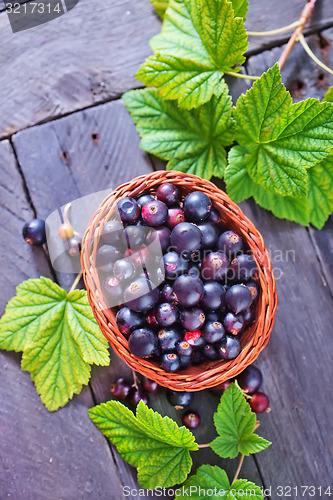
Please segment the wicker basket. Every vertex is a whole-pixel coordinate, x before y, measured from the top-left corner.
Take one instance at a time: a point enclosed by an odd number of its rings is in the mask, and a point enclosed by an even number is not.
[[[174,171],[159,171],[138,177],[120,186],[104,200],[92,217],[83,238],[81,258],[84,278],[90,303],[99,326],[115,352],[134,370],[163,386],[180,391],[197,391],[218,385],[228,379],[233,378],[255,360],[268,342],[273,325],[277,304],[276,288],[269,255],[261,235],[237,205],[221,190],[211,183],[196,176]],[[193,366],[176,373],[169,373],[165,371],[153,361],[136,357],[129,351],[127,339],[120,333],[115,320],[116,310],[108,309],[104,302],[97,271],[94,264],[96,252],[104,224],[111,218],[118,200],[126,196],[136,197],[143,192],[154,192],[162,182],[169,182],[177,185],[183,197],[194,190],[202,191],[208,195],[213,202],[213,206],[219,211],[222,220],[228,227],[237,231],[246,242],[254,257],[258,266],[261,291],[256,306],[256,320],[243,334],[241,338],[242,349],[238,357],[230,361],[222,360],[207,362],[199,366]]]

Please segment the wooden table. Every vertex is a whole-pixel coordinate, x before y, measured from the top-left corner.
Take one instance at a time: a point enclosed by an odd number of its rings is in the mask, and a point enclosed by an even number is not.
[[[22,224],[35,216],[46,218],[53,210],[78,197],[119,184],[136,176],[165,166],[139,149],[139,140],[135,127],[120,98],[123,92],[141,85],[134,77],[135,71],[150,53],[149,38],[160,31],[160,23],[148,0],[81,0],[78,6],[65,16],[37,28],[13,35],[2,2],[0,16],[1,109],[0,130],[0,163],[1,313],[21,281],[30,277],[49,276],[68,288],[74,277],[53,273],[44,250],[29,247],[21,238]],[[274,442],[269,449],[245,460],[241,476],[272,489],[271,499],[280,498],[276,487],[309,485],[327,487],[332,479],[333,429],[332,400],[332,367],[333,219],[329,220],[322,231],[279,220],[250,201],[241,204],[242,208],[262,233],[276,269],[279,304],[274,330],[268,346],[256,363],[264,374],[263,390],[270,395],[272,412],[261,417],[260,434]],[[122,499],[122,485],[137,487],[135,471],[121,460],[115,450],[88,419],[87,408],[110,398],[109,387],[117,376],[130,373],[126,366],[113,355],[110,367],[94,369],[90,384],[65,407],[52,414],[43,407],[28,373],[20,370],[20,354],[0,352],[0,499],[30,500]],[[311,96],[321,98],[333,81],[305,55],[298,45],[283,70],[283,80],[295,99]],[[297,20],[303,5],[302,0],[272,2],[251,0],[247,24],[250,30],[272,29]],[[309,42],[318,57],[333,67],[333,6],[331,0],[318,0],[315,13],[305,31]],[[246,68],[250,74],[260,74],[276,61],[286,41],[286,35],[251,40]],[[205,392],[196,394],[193,406],[203,415],[203,424],[195,433],[199,443],[208,442],[215,435],[211,416],[219,401],[216,397]],[[220,464],[232,478],[237,462],[220,460],[212,451],[202,450],[194,458],[194,471],[201,463]],[[166,402],[164,390],[151,402],[154,408],[179,420],[179,415]],[[234,98],[245,90],[244,82],[230,81]],[[290,498],[299,498],[292,492]]]

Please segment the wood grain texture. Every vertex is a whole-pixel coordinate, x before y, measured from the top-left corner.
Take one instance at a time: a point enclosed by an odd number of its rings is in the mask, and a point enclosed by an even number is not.
[[[71,500],[77,498],[90,498],[93,491],[101,498],[107,496],[116,500],[120,498],[121,486],[109,448],[103,437],[92,424],[87,414],[87,408],[93,405],[90,391],[87,387],[66,406],[55,413],[48,412],[41,402],[29,373],[20,371],[20,354],[0,351],[0,439],[1,443],[0,466],[0,498],[21,498],[25,500],[43,500],[47,498],[61,498]],[[0,314],[2,315],[7,302],[15,293],[15,287],[23,280],[42,275],[51,277],[49,266],[42,249],[33,248],[24,242],[21,233],[24,222],[33,218],[34,214],[27,200],[21,177],[17,169],[15,160],[9,141],[1,141],[0,146],[0,163],[1,175],[0,192],[1,196],[0,211],[0,239],[1,243],[0,264],[2,271],[0,277]]]

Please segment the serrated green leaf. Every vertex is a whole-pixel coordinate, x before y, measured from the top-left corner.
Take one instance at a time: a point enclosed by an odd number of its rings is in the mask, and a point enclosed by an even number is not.
[[[97,325],[87,299],[86,292],[82,290],[75,290],[69,294],[50,279],[42,277],[38,279],[32,279],[24,282],[17,287],[17,295],[8,304],[4,315],[0,321],[0,349],[23,351],[22,369],[29,371],[44,404],[52,412],[65,404],[74,394],[79,393],[83,385],[88,383],[90,375],[90,363],[105,365],[109,364],[109,357],[107,349],[107,343]]]
[[[333,102],[333,87],[332,85],[326,93],[323,100],[325,101],[332,102]]]
[[[161,19],[163,19],[169,3],[169,0],[151,0],[151,2],[154,7],[156,11],[156,12]]]
[[[88,410],[89,415],[93,422],[110,441],[116,446],[119,453],[124,460],[138,469],[138,482],[144,488],[169,487],[183,482],[190,471],[192,462],[189,452],[197,450],[198,446],[192,433],[184,427],[179,427],[171,418],[162,416],[150,409],[141,401],[137,407],[136,416],[127,408],[119,402],[109,401]]]
[[[171,0],[165,17],[161,33],[152,39],[151,44],[156,57],[148,59],[137,73],[137,77],[147,85],[158,87],[162,95],[169,99],[177,99],[180,105],[189,110],[209,101],[212,95],[219,96],[222,92],[220,82],[224,83],[222,79],[223,74],[229,71],[236,65],[242,64],[245,60],[244,54],[248,44],[243,17],[235,17],[232,3],[226,0]],[[237,2],[236,8],[240,12],[244,12],[245,6],[243,2]],[[233,71],[239,70],[238,65]]]
[[[327,219],[333,212],[333,155],[331,155],[308,171],[309,177],[308,212],[309,210],[309,222],[314,225],[317,229],[321,229],[324,225]]]
[[[261,489],[256,485],[249,481],[241,479],[236,480],[231,486],[225,471],[218,466],[202,465],[197,470],[196,474],[190,477],[178,491],[180,494],[175,497],[183,500],[190,498],[193,500],[205,500],[214,499],[229,500],[236,499],[263,500],[264,496]]]
[[[222,395],[217,411],[214,415],[214,423],[219,436],[211,444],[212,449],[223,458],[235,458],[239,452],[247,456],[252,453],[256,453],[268,447],[271,443],[257,435],[254,439],[253,434],[256,421],[256,416],[251,410],[251,408],[240,390],[234,384],[230,384],[226,391]]]
[[[246,17],[246,15],[248,10],[249,4],[247,0],[231,0],[233,5],[234,13],[235,17],[240,17],[244,18],[245,21]]]
[[[136,125],[142,139],[141,148],[166,160],[170,160],[167,169],[177,169],[199,175],[206,179],[210,179],[213,174],[223,175],[226,159],[225,146],[232,143],[235,132],[235,123],[231,116],[232,110],[231,99],[226,90],[219,98],[214,97],[207,103],[196,110],[189,111],[180,109],[174,101],[165,101],[159,94],[156,89],[143,89],[145,90],[130,91],[123,96],[125,103]]]
[[[333,145],[333,105],[329,103],[321,103],[315,99],[308,99],[293,105],[289,93],[281,83],[281,77],[279,68],[277,64],[258,79],[246,94],[240,97],[236,106],[234,116],[238,125],[238,130],[236,138],[239,144],[246,147],[249,151],[246,160],[246,168],[253,181],[260,185],[268,191],[286,196],[305,197],[308,191],[308,180],[307,169],[313,166],[328,155]]]

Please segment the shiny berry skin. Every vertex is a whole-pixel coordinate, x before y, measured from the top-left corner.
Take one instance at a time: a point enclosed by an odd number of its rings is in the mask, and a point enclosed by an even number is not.
[[[186,221],[185,215],[182,209],[177,207],[175,208],[170,208],[168,211],[168,215],[167,219],[166,224],[171,230],[177,225],[181,223]]]
[[[241,388],[245,391],[250,395],[258,391],[262,383],[263,379],[261,371],[256,367],[254,365],[250,365],[242,372],[237,376],[237,380]]]
[[[81,245],[82,241],[80,237],[78,236],[74,236],[67,240],[67,245],[66,252],[69,256],[74,258],[75,257],[79,256],[81,251]]]
[[[176,328],[175,328],[169,327],[171,328],[166,328],[159,330],[158,334],[157,334],[159,345],[163,353],[164,352],[168,352],[175,351],[177,343],[180,341],[181,336],[180,331]]]
[[[185,309],[181,311],[180,318],[180,322],[184,329],[188,331],[192,331],[199,330],[203,325],[205,321],[205,316],[204,312],[201,308],[197,307],[193,307],[191,308]]]
[[[179,353],[180,365],[180,369],[185,369],[189,366],[190,366],[192,361],[192,357],[191,356],[187,356],[181,355]]]
[[[175,226],[172,231],[170,239],[171,245],[175,248],[178,253],[183,253],[184,256],[189,255],[196,251],[200,249],[202,240],[202,234],[199,228],[193,224],[188,222],[184,222]]]
[[[151,281],[142,277],[130,283],[124,292],[124,301],[129,308],[137,312],[145,312],[152,308],[158,300],[159,296],[159,292],[158,288],[153,288],[153,285]]]
[[[236,358],[239,354],[241,350],[241,345],[239,340],[235,337],[230,337],[228,334],[221,342],[217,344],[218,353],[220,358],[223,359],[228,360]]]
[[[213,345],[208,343],[209,344],[204,345],[202,349],[202,353],[206,359],[213,361],[219,359],[219,356]]]
[[[251,305],[252,301],[252,296],[250,290],[243,285],[236,284],[230,287],[226,294],[226,304],[236,315],[246,309]]]
[[[174,353],[166,353],[168,354],[163,354],[161,358],[161,366],[164,370],[169,372],[173,372],[177,371],[180,367],[180,360],[178,355]]]
[[[169,228],[165,226],[161,226],[151,230],[146,239],[146,244],[148,245],[152,244],[157,238],[159,240],[162,252],[165,252],[170,246],[170,238],[171,232]]]
[[[189,429],[196,429],[200,424],[201,419],[198,413],[192,410],[188,410],[183,414],[182,419],[182,423]]]
[[[173,292],[176,300],[180,305],[188,307],[194,306],[198,304],[201,300],[204,293],[204,289],[202,281],[199,279],[194,278],[185,274],[178,277],[175,281],[173,287]]]
[[[220,309],[225,303],[225,297],[226,293],[224,287],[219,283],[215,281],[211,281],[204,283],[204,295],[199,305],[204,308],[203,309],[212,311]]]
[[[153,200],[145,204],[142,208],[142,218],[149,226],[156,227],[163,225],[166,222],[168,214],[168,209],[166,205],[161,201],[157,200]]]
[[[102,287],[108,299],[108,306],[110,307],[122,304],[124,300],[123,291],[120,281],[115,277],[111,275],[105,278],[102,283]]]
[[[253,323],[255,319],[255,312],[253,308],[251,307],[242,312],[242,315],[244,319],[246,325],[249,325]]]
[[[164,303],[158,304],[156,308],[156,318],[159,324],[160,325],[165,327],[173,325],[178,319],[178,312],[177,308],[173,304],[166,302]]]
[[[136,356],[144,358],[151,356],[154,352],[157,346],[157,339],[152,330],[145,328],[141,328],[133,331],[130,335],[128,343],[130,351]]]
[[[265,393],[261,392],[257,392],[252,395],[252,397],[249,401],[252,410],[256,413],[263,413],[267,411],[269,407],[269,399],[267,395]]]
[[[183,207],[184,212],[187,220],[194,222],[199,222],[206,219],[209,215],[212,207],[211,201],[207,195],[203,193],[198,191],[194,191],[186,196],[184,200]]]
[[[124,258],[119,260],[115,262],[113,268],[113,272],[114,276],[120,280],[120,281],[132,279],[135,275],[137,270],[135,265],[132,260]]]
[[[177,204],[180,200],[180,196],[178,188],[174,184],[168,183],[164,183],[159,186],[156,192],[156,195],[157,199],[163,202],[168,206],[166,207],[172,207]]]
[[[250,290],[252,297],[252,303],[256,301],[258,297],[259,293],[259,288],[256,282],[252,281],[250,281],[246,283],[246,287]]]
[[[175,391],[168,389],[166,395],[168,402],[178,410],[184,409],[185,408],[189,406],[192,402],[194,398],[194,393],[190,392],[181,392]]]
[[[187,273],[190,276],[196,279],[200,278],[201,276],[201,272],[197,264],[190,261],[189,266]]]
[[[236,255],[242,251],[244,247],[243,241],[240,235],[234,231],[230,230],[222,233],[218,240],[218,249],[223,252],[230,258]]]
[[[231,380],[228,380],[214,387],[209,388],[209,391],[214,394],[220,396],[222,395],[227,388],[231,383]]]
[[[130,225],[123,229],[120,238],[122,245],[125,249],[130,248],[135,248],[143,245],[146,239],[147,231],[148,233],[146,226]]]
[[[225,336],[225,330],[223,326],[220,322],[207,321],[203,327],[202,330],[202,334],[207,343],[213,343],[221,341]]]
[[[113,270],[113,263],[122,257],[121,253],[119,251],[116,247],[109,245],[103,245],[96,251],[96,266],[99,271],[107,272]]]
[[[206,280],[215,280],[219,281],[225,278],[229,268],[229,261],[227,257],[224,253],[220,252],[210,252],[204,259],[202,263],[201,268],[202,277]]]
[[[258,270],[255,262],[252,256],[247,254],[240,254],[236,258],[232,260],[231,265],[233,274],[233,278],[241,281],[245,280],[246,281],[252,278],[256,278],[258,274]]]
[[[243,329],[245,325],[245,321],[242,315],[238,314],[238,316],[231,312],[228,312],[225,317],[223,321],[223,325],[227,332],[233,335],[238,335]]]
[[[129,335],[133,331],[139,328],[143,325],[144,321],[142,317],[137,313],[126,307],[121,308],[117,313],[116,318],[117,325],[121,333],[125,335]]]
[[[25,223],[22,230],[22,234],[25,241],[31,245],[37,246],[41,246],[46,242],[45,221],[41,219],[35,218],[29,222]]]
[[[118,201],[117,206],[121,220],[124,222],[128,223],[132,223],[136,221],[139,217],[140,215],[140,207],[135,199],[134,199],[130,197],[125,197]]]
[[[148,393],[152,394],[157,392],[159,387],[157,383],[155,381],[151,380],[146,377],[143,377],[142,380],[142,387],[145,392]]]
[[[177,278],[180,274],[184,274],[188,271],[189,265],[188,261],[176,252],[172,251],[165,253],[163,257],[165,270],[165,277],[168,279],[173,279]]]
[[[221,322],[221,316],[218,312],[214,311],[205,311],[206,321],[211,321],[216,322],[214,321]]]
[[[207,219],[206,220],[216,225],[219,225],[222,221],[221,222],[221,217],[219,213],[216,209],[212,208],[210,213]]]
[[[159,325],[156,318],[156,308],[149,310],[146,315],[146,321],[150,327],[154,328],[159,326],[157,325]]]
[[[172,302],[174,301],[173,290],[172,286],[168,283],[166,283],[163,287],[160,294],[162,302]]]
[[[58,230],[58,232],[59,236],[63,239],[68,239],[73,237],[74,236],[74,232],[73,228],[70,223],[63,222],[65,223],[61,224]]]
[[[196,330],[194,331],[189,331],[185,333],[184,340],[188,343],[194,348],[201,347],[207,342],[205,341],[201,331],[200,330]]]
[[[129,397],[129,401],[130,405],[135,409],[141,400],[147,405],[149,404],[149,398],[148,396],[143,390],[137,389],[133,387],[130,393]]]
[[[180,341],[176,346],[177,353],[181,356],[191,356],[193,350],[191,345],[188,342],[184,341]]]
[[[120,221],[114,220],[110,221],[108,221],[103,227],[103,229],[101,237],[104,243],[118,247],[117,246],[119,245],[120,241],[120,237],[122,233],[123,229],[123,225]]]
[[[200,230],[202,234],[202,248],[208,249],[212,249],[216,244],[218,237],[219,232],[218,231],[217,227],[212,223],[208,221],[203,221],[205,222],[198,223],[197,226]]]
[[[119,378],[112,384],[110,390],[112,395],[116,400],[120,401],[124,401],[128,396],[131,390],[131,385],[128,381],[123,378]]]
[[[148,194],[143,194],[137,199],[137,203],[142,207],[147,203],[151,201],[154,201],[154,197],[152,195]]]

